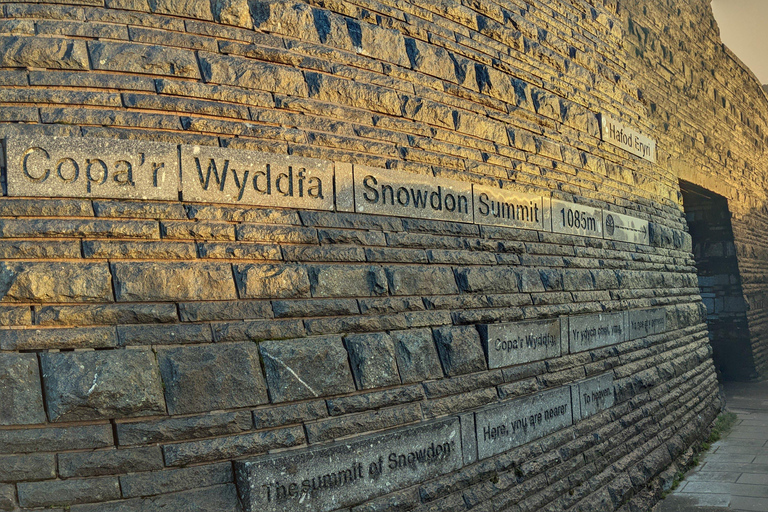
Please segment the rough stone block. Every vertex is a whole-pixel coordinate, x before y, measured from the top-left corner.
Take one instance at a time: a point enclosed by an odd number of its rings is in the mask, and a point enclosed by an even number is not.
[[[161,263],[157,262],[133,263],[114,263],[112,266],[116,284],[117,301],[173,301],[196,300],[229,300],[237,298],[231,266],[227,264],[203,263]]]
[[[45,423],[46,417],[44,409],[38,364],[36,354],[0,353],[0,425],[16,425]]]
[[[112,474],[159,470],[163,468],[163,460],[160,448],[156,446],[103,451],[62,453],[58,455],[59,475],[63,478],[99,476]]]
[[[160,414],[166,413],[160,376],[154,354],[148,349],[86,352],[44,353],[40,355],[48,414],[51,421],[76,421]]]
[[[395,344],[395,352],[402,382],[407,383],[420,382],[426,380],[443,378],[443,374],[434,342],[431,329],[413,329],[404,331],[395,331],[390,333]]]
[[[200,79],[200,74],[196,58],[192,51],[162,46],[157,46],[129,43],[93,41],[88,43],[91,60],[95,69],[121,72],[176,76]],[[202,5],[205,2],[194,2]]]
[[[310,296],[310,284],[307,271],[304,267],[293,265],[249,264],[251,265],[235,265],[235,275],[239,293],[241,298],[294,298]]]
[[[185,347],[158,350],[158,359],[163,379],[169,414],[183,414],[223,409],[228,409],[258,405],[268,401],[265,382],[261,372],[258,349],[253,343],[246,342],[213,346]]]
[[[437,267],[429,266],[423,267],[400,266],[386,268],[390,291],[394,295],[446,295],[458,293],[458,290],[452,269],[448,267]]]
[[[503,267],[471,267],[457,271],[457,278],[459,285],[463,291],[470,292],[499,293],[514,293],[519,291],[517,275],[512,269]]]
[[[453,376],[487,369],[479,334],[474,326],[444,326],[433,330],[436,344],[445,375]]]
[[[352,372],[358,389],[370,389],[390,386],[399,384],[400,380],[395,359],[394,345],[390,336],[384,333],[373,333],[348,336],[343,340],[349,354]]]
[[[111,425],[107,423],[106,424],[71,427],[55,427],[24,429],[0,430],[0,454],[47,451],[81,450],[103,448],[114,444]]]
[[[253,28],[253,21],[250,10],[249,3],[247,0],[213,0],[211,5],[213,10],[213,14],[216,21],[224,24],[237,26],[250,29]]]
[[[271,400],[275,403],[347,393],[355,390],[347,353],[343,346],[341,338],[329,336],[323,337],[268,341],[259,344],[264,364]]]
[[[366,297],[386,294],[388,289],[384,270],[380,267],[374,266],[325,265],[309,267],[312,297]]]
[[[103,477],[101,478],[62,480],[18,484],[19,504],[25,508],[62,506],[86,503],[91,503],[115,500],[121,498],[118,477]]]
[[[13,482],[36,481],[56,478],[56,461],[54,453],[36,453],[34,454],[0,456],[0,482]]]
[[[16,510],[16,491],[15,486],[6,484],[0,484],[0,510],[5,511],[12,511]]]
[[[220,323],[213,325],[214,338],[218,342],[249,341],[259,341],[280,338],[293,338],[305,335],[304,323],[300,320],[296,319],[294,320],[260,320]]]
[[[276,65],[241,57],[221,55],[212,53],[200,52],[199,57],[204,80],[209,83],[240,86],[247,83],[249,88],[256,89],[302,97],[307,97],[307,86],[300,70],[285,66]]]
[[[19,67],[84,70],[89,68],[88,54],[84,41],[60,38],[12,36],[1,36],[0,41],[0,66],[8,68]]]
[[[217,320],[252,319],[256,319],[271,318],[273,314],[269,301],[230,301],[228,302],[192,302],[179,304],[179,315],[182,322],[195,322]]]
[[[117,337],[114,327],[86,327],[74,329],[34,329],[0,330],[0,347],[4,350],[19,350],[71,349],[84,348],[113,348],[117,346]]]
[[[256,429],[270,428],[320,419],[328,416],[328,412],[326,404],[322,399],[317,401],[305,402],[277,407],[271,407],[263,409],[258,409],[253,411],[253,424]]]
[[[116,424],[116,434],[120,445],[129,445],[146,444],[216,436],[221,435],[236,434],[253,428],[249,412],[232,412],[230,413],[212,413],[199,416],[143,421],[120,422]]]
[[[300,445],[306,442],[303,427],[297,426],[277,430],[249,433],[225,437],[173,444],[163,446],[166,466],[179,466],[203,462],[231,459],[244,456],[262,454],[268,451]]]
[[[240,511],[240,506],[235,485],[229,484],[162,495],[103,503],[73,506],[69,511],[74,512],[141,512],[150,511],[179,512]]]
[[[0,262],[0,301],[5,302],[112,302],[111,276],[108,266],[103,263],[66,263],[28,262],[22,263]]]
[[[173,469],[148,473],[140,473],[122,476],[120,478],[121,489],[124,497],[129,498],[169,493],[210,486],[229,483],[233,482],[233,474],[231,464],[227,462],[216,464],[178,469]]]
[[[316,443],[346,437],[368,431],[380,430],[421,420],[421,410],[418,404],[408,404],[403,406],[383,408],[376,411],[368,411],[351,415],[330,418],[316,422],[308,423],[305,427],[309,443]]]

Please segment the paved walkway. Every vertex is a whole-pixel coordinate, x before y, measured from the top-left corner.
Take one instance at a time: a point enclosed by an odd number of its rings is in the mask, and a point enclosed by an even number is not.
[[[708,454],[700,456],[701,464],[688,474],[678,488],[655,508],[653,512],[768,512],[768,381],[759,383],[729,383],[725,385],[727,410],[736,413],[738,418],[731,432],[714,444]]]

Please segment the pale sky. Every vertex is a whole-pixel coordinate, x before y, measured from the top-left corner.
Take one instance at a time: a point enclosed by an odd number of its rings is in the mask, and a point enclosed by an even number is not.
[[[721,34],[722,41],[755,73],[762,84],[768,84],[768,0],[712,0],[712,6]]]

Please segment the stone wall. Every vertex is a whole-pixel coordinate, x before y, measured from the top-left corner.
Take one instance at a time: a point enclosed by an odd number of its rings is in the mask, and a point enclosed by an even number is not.
[[[647,510],[689,458],[721,406],[678,179],[683,179],[728,198],[755,362],[763,372],[768,344],[762,232],[766,186],[760,173],[767,99],[754,78],[720,43],[707,1],[624,4],[608,1],[499,2],[317,1],[70,0],[2,3],[0,26],[0,135],[6,138],[0,221],[0,510],[297,510],[406,511]],[[541,205],[541,224],[482,221],[444,209],[405,215],[395,208],[369,209],[358,192],[366,175],[478,199],[481,190]],[[243,165],[204,194],[196,192],[194,154],[314,171],[326,185],[323,202],[242,198]],[[598,114],[608,115],[658,141],[655,164],[601,140]],[[167,190],[148,183],[126,194],[114,171],[159,169],[160,155],[171,179],[180,168],[182,178]],[[633,238],[622,238],[607,229],[607,218],[646,227]],[[44,154],[58,154],[25,176],[24,158]],[[580,212],[585,224],[566,226],[565,208]]]

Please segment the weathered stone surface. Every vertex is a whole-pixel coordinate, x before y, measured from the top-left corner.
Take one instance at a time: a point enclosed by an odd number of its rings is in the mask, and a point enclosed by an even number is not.
[[[103,263],[28,262],[22,263],[0,262],[0,302],[112,302],[111,276],[108,266]]]
[[[465,268],[457,271],[456,275],[459,286],[463,291],[470,292],[499,293],[514,293],[521,290],[518,284],[518,274],[510,268],[500,267],[478,267]],[[521,291],[529,291],[526,288]]]
[[[247,58],[232,56],[227,56],[204,52],[200,52],[199,57],[204,80],[209,83],[213,83],[240,86],[247,83],[249,88],[303,97],[307,97],[307,86],[300,70],[289,67],[271,64]]]
[[[437,348],[444,372],[448,377],[487,369],[486,363],[479,335],[474,326],[445,326],[433,330]]]
[[[0,456],[0,482],[16,482],[46,480],[55,478],[56,474],[56,462],[55,455],[50,453]]]
[[[239,433],[251,429],[252,425],[250,414],[246,412],[234,412],[230,413],[210,413],[205,415],[180,418],[170,418],[148,421],[117,422],[116,427],[117,441],[121,446],[173,441]]]
[[[117,336],[114,327],[85,327],[74,329],[63,328],[59,329],[38,329],[0,330],[0,347],[4,350],[34,350],[57,349],[100,348],[117,348]]]
[[[318,316],[330,316],[351,315],[360,314],[360,309],[356,300],[352,299],[316,299],[311,301],[303,300],[297,300],[293,301],[287,300],[282,301],[278,300],[272,301],[272,308],[276,318]]]
[[[177,146],[153,142],[84,138],[24,137],[10,137],[6,139],[8,196],[123,198],[130,199],[173,200],[178,199],[179,175]]]
[[[458,290],[452,269],[448,267],[434,267],[398,266],[386,268],[390,292],[394,295],[443,295],[456,294]]]
[[[16,510],[16,491],[15,486],[7,484],[0,484],[0,510],[5,511],[11,511]]]
[[[472,187],[469,183],[398,171],[355,165],[354,169],[355,191],[355,212],[362,213],[452,221],[472,223],[473,219],[472,202]]]
[[[125,475],[120,477],[120,482],[122,494],[126,498],[163,494],[233,482],[233,472],[230,462],[221,463],[194,467]]]
[[[163,468],[163,460],[160,448],[156,446],[103,451],[63,453],[58,455],[59,475],[64,478],[98,476],[123,473],[159,470]]]
[[[163,449],[166,466],[182,466],[202,462],[231,459],[251,455],[261,454],[273,450],[301,445],[306,442],[304,431],[301,427],[289,427],[282,429],[242,434],[232,436],[165,445]]]
[[[88,43],[91,61],[95,69],[133,73],[144,73],[158,75],[177,76],[200,79],[200,72],[193,52],[176,48],[127,43],[93,41]]]
[[[210,326],[206,324],[173,324],[169,325],[138,325],[118,326],[117,331],[121,346],[150,345],[165,345],[184,344],[205,343],[214,341]]]
[[[208,20],[213,20],[210,3],[208,2],[199,2],[195,0],[149,0],[149,4],[151,11],[160,14],[166,14]]]
[[[241,509],[237,497],[237,492],[234,485],[216,485],[211,487],[149,497],[95,504],[73,506],[70,512],[143,512],[153,510],[188,512],[228,511],[237,511]]]
[[[417,384],[415,385],[394,388],[362,394],[332,398],[327,400],[327,408],[332,416],[336,416],[375,409],[383,407],[409,403],[424,400],[425,398],[423,387]]]
[[[115,500],[120,498],[120,489],[117,477],[100,477],[102,478],[60,480],[18,484],[19,504],[24,508],[62,506]]]
[[[41,451],[50,451],[81,450],[103,448],[114,444],[111,425],[107,424],[79,426],[75,429],[64,427],[52,427],[29,429],[0,430],[0,454],[17,453],[29,453]]]
[[[177,308],[172,304],[109,304],[105,305],[69,306],[42,306],[37,311],[37,324],[42,326],[51,325],[69,326],[102,324],[106,325],[125,324],[158,323],[174,322],[178,320]]]
[[[37,357],[33,354],[0,353],[0,425],[21,425],[46,423],[46,417],[44,409]]]
[[[628,340],[627,317],[627,312],[618,312],[616,313],[601,313],[589,315],[572,316],[568,318],[568,325],[569,348],[570,354],[619,343]]]
[[[230,301],[226,302],[192,302],[179,304],[179,317],[182,322],[195,322],[217,320],[250,319],[255,319],[268,318],[272,317],[272,309],[269,302],[255,301]]]
[[[479,458],[483,459],[501,453],[549,434],[572,424],[571,395],[570,387],[564,387],[538,393],[528,397],[517,399],[484,409],[475,413]]]
[[[245,28],[253,28],[253,21],[250,10],[249,3],[247,0],[213,0],[211,6],[213,11],[214,19],[219,22],[224,24],[237,26]]]
[[[403,383],[414,383],[432,379],[437,379],[443,376],[431,329],[412,329],[403,331],[394,331],[390,333],[394,342],[396,358],[401,379]]]
[[[118,301],[172,301],[195,300],[227,300],[237,298],[231,266],[227,264],[203,263],[134,263],[113,263],[112,268],[115,278],[116,296]]]
[[[0,36],[0,45],[3,49],[0,63],[1,67],[23,67],[58,69],[71,69],[76,70],[89,68],[88,54],[85,41],[59,38],[47,38],[16,36]]]
[[[235,274],[240,298],[293,298],[310,296],[310,283],[306,268],[294,265],[252,264],[248,265],[235,265]]]
[[[386,276],[384,271],[381,267],[373,266],[324,265],[309,267],[312,297],[366,297],[386,294],[388,289]]]
[[[488,358],[489,368],[498,368],[558,357],[562,355],[563,349],[562,343],[565,326],[561,327],[561,320],[556,318],[548,320],[494,324],[485,324],[478,326],[485,352]]]
[[[288,509],[324,512],[346,507],[377,495],[385,494],[457,469],[462,465],[460,431],[458,419],[449,419],[387,434],[381,434],[331,446],[284,455],[280,454],[236,463],[235,470],[241,497],[247,511],[275,512]],[[327,481],[334,482],[324,488],[319,485],[325,475]],[[302,481],[310,481],[310,488],[302,490]],[[311,482],[314,477],[316,484],[313,489]]]
[[[158,350],[158,360],[165,387],[166,402],[169,414],[184,414],[223,409],[230,409],[258,405],[268,401],[265,382],[261,372],[258,349],[251,343],[237,343],[212,346],[186,347]]]
[[[249,341],[259,341],[278,338],[293,338],[305,335],[304,323],[298,319],[291,320],[259,320],[221,323],[213,324],[214,339],[218,342]]]
[[[348,360],[348,356],[339,337],[324,337],[269,341],[263,342],[259,346],[264,364],[271,400],[275,403],[352,392],[355,388]],[[320,367],[324,371],[317,371]]]
[[[370,389],[400,384],[400,379],[395,359],[394,345],[390,336],[384,333],[352,335],[344,338],[344,343],[349,355],[350,363],[355,382],[358,389]]]
[[[48,414],[52,421],[71,421],[140,416],[165,413],[165,404],[162,393],[162,385],[154,354],[148,349],[88,352],[44,353],[40,355]]]
[[[271,428],[296,423],[296,424],[327,417],[328,413],[326,405],[322,399],[317,401],[297,403],[282,406],[259,409],[253,411],[253,425],[257,429]]]
[[[629,338],[630,340],[664,332],[667,330],[667,312],[665,308],[652,308],[654,309],[636,310],[630,310],[628,314]]]

